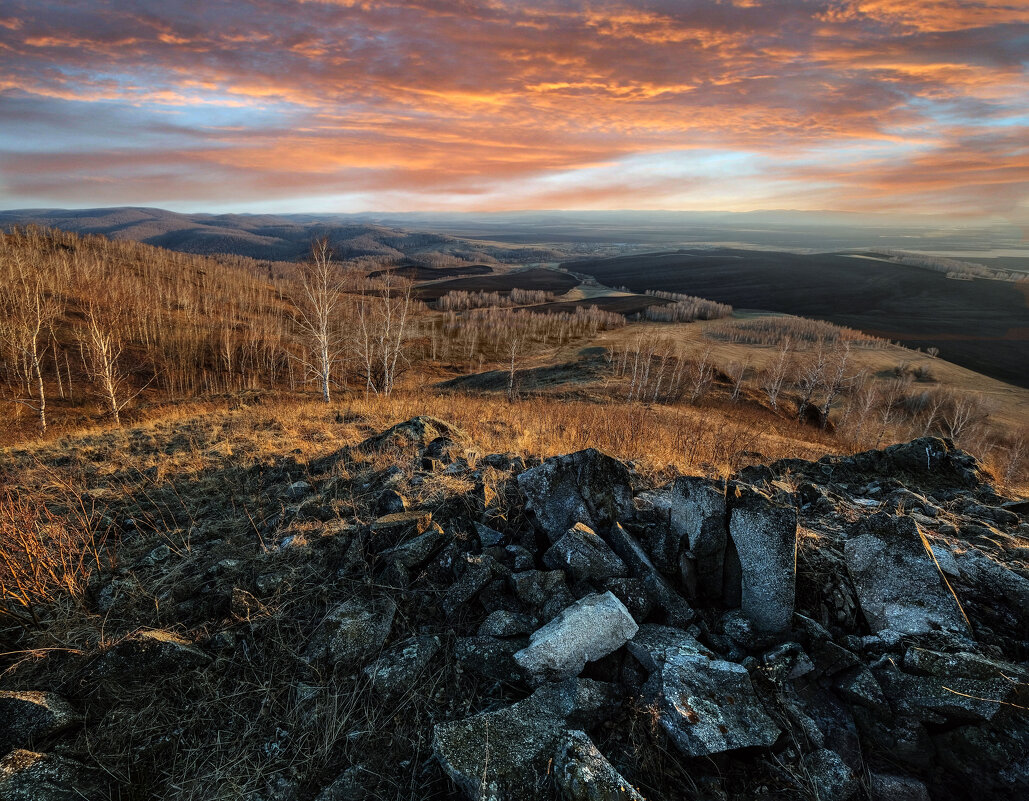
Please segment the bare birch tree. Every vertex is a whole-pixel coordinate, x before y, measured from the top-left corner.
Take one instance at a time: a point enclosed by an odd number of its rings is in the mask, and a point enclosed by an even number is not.
[[[315,375],[320,385],[322,397],[325,403],[330,403],[334,372],[343,346],[340,318],[343,309],[342,274],[340,267],[334,260],[328,240],[324,237],[312,243],[311,256],[300,272],[300,302],[297,306],[296,321],[308,343],[308,355],[304,365]]]

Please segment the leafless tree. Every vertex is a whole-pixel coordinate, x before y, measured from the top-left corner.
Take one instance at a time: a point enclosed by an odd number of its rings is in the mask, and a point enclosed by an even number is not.
[[[129,377],[122,364],[124,346],[121,333],[121,326],[116,309],[103,309],[94,301],[89,306],[80,336],[80,342],[86,373],[116,425],[121,425],[120,413],[146,386],[132,393],[129,387]]]
[[[762,388],[768,398],[773,409],[777,409],[778,399],[788,380],[792,368],[793,350],[792,340],[788,337],[784,337],[770,366],[766,369],[762,383]]]
[[[745,376],[749,366],[749,361],[742,362],[734,361],[728,365],[726,371],[731,381],[730,398],[733,402],[738,401],[741,394],[744,383]]]
[[[853,377],[847,378],[847,369],[851,354],[851,345],[849,341],[844,340],[835,343],[829,355],[824,381],[824,389],[825,395],[821,409],[820,418],[822,429],[828,425],[831,406]]]
[[[297,305],[296,321],[309,346],[309,352],[305,364],[319,381],[323,400],[330,404],[333,377],[343,344],[340,316],[343,309],[342,274],[340,267],[335,263],[327,238],[323,238],[312,242],[311,257],[300,271],[300,301]]]
[[[44,286],[44,273],[37,272],[33,275],[27,264],[21,262],[19,271],[6,285],[0,288],[0,312],[3,316],[5,338],[21,365],[27,397],[16,398],[16,401],[32,409],[37,414],[41,431],[47,430],[47,397],[44,378],[44,361],[55,324],[63,311],[63,303],[55,285]]]
[[[943,422],[951,437],[956,440],[971,436],[974,432],[984,424],[989,415],[989,410],[982,394],[973,392],[953,393],[953,394],[943,413]]]
[[[809,406],[814,396],[823,386],[828,365],[830,345],[823,339],[819,339],[813,353],[800,365],[797,383],[797,388],[800,393],[797,411],[797,420],[802,421]]]

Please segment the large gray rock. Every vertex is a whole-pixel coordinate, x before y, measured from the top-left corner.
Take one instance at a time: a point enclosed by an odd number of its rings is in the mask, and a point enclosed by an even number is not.
[[[698,757],[754,746],[767,747],[773,745],[781,731],[764,710],[755,692],[748,671],[740,665],[681,650],[668,649],[664,659],[645,684],[645,692],[655,700],[660,712],[660,723],[680,750],[689,757]]]
[[[0,691],[0,755],[16,748],[31,748],[77,723],[81,719],[67,701],[53,693],[30,691]]]
[[[598,749],[586,733],[580,730],[568,731],[558,749],[554,764],[555,782],[564,801],[644,801],[643,797],[610,763]]]
[[[26,750],[13,750],[0,760],[0,797],[5,801],[99,801],[110,796],[101,790],[95,774],[80,763],[58,755],[39,753]]]
[[[731,485],[729,492],[730,517],[729,530],[739,561],[741,582],[740,587],[740,606],[743,613],[753,624],[756,631],[766,634],[780,633],[789,630],[794,611],[796,580],[797,521],[796,508],[778,505],[762,493],[742,485]]]
[[[415,681],[442,646],[438,636],[423,635],[409,638],[382,653],[375,662],[364,669],[364,673],[371,681],[376,691],[384,697],[392,698],[412,690]]]
[[[548,568],[565,570],[574,581],[587,580],[598,581],[609,578],[626,576],[628,572],[626,565],[611,549],[609,545],[592,530],[581,523],[576,523],[543,555],[543,562]]]
[[[888,629],[902,634],[915,635],[941,630],[968,637],[968,627],[958,604],[925,545],[916,522],[909,517],[898,517],[879,512],[863,522],[845,544],[844,553],[848,571],[853,581],[862,611],[872,631],[877,633]]]
[[[699,477],[678,477],[672,486],[670,512],[670,528],[693,556],[697,574],[697,589],[699,597],[712,601],[720,601],[722,594],[723,566],[728,535],[728,522],[726,510],[725,484]],[[680,554],[668,555],[677,560]]]
[[[618,649],[637,632],[638,626],[622,603],[610,592],[586,596],[567,608],[555,619],[531,635],[529,646],[514,655],[519,665],[531,674],[553,680],[577,676],[589,661],[594,661]]]
[[[434,730],[433,750],[442,767],[470,801],[533,801],[543,797],[554,757],[568,730],[590,726],[611,712],[617,703],[617,691],[613,686],[589,680],[573,679],[540,688],[528,698],[504,709],[479,714],[464,720],[437,724]]]
[[[324,658],[346,670],[361,665],[378,652],[389,635],[396,610],[395,604],[388,598],[370,600],[353,598],[331,609],[314,635],[308,649],[308,657],[314,659]]]
[[[633,512],[632,494],[629,472],[624,464],[595,449],[588,449],[571,454],[549,458],[537,467],[525,471],[518,476],[517,482],[527,501],[526,505],[552,542],[556,541],[575,523],[583,523],[595,531],[603,531],[620,519],[627,519]]]

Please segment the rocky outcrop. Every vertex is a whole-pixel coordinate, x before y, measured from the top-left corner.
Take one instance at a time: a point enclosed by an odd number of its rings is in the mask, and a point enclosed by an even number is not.
[[[418,417],[325,461],[284,470],[266,495],[284,508],[261,532],[260,548],[248,527],[243,546],[219,534],[195,535],[189,554],[144,541],[88,593],[97,620],[111,621],[106,645],[46,655],[47,668],[18,665],[0,696],[0,730],[10,754],[0,772],[0,797],[56,799],[70,780],[89,790],[98,718],[112,732],[153,703],[176,726],[134,751],[108,733],[141,775],[165,775],[184,740],[256,737],[238,764],[262,766],[240,795],[266,801],[406,797],[668,801],[686,796],[731,801],[760,797],[855,801],[904,799],[1015,798],[1029,795],[1027,506],[998,496],[975,461],[944,440],[926,439],[863,454],[749,467],[723,481],[663,474],[658,482],[593,449],[541,462],[504,453],[478,457],[466,437],[440,422]],[[114,797],[160,797],[147,789],[120,787]],[[232,712],[205,717],[207,707],[225,696]]]
[[[604,530],[617,521],[628,519],[632,510],[632,492],[629,473],[625,465],[593,448],[575,453],[551,458],[539,466],[522,472],[517,479],[519,487],[526,497],[526,507],[552,542],[556,541],[571,527],[578,523],[584,524],[594,531]]]

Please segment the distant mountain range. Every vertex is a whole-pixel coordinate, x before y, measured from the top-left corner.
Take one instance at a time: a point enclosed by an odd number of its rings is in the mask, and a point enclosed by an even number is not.
[[[366,256],[392,257],[434,253],[451,254],[470,261],[524,262],[561,260],[577,256],[597,256],[595,247],[650,246],[661,250],[673,245],[725,244],[796,251],[829,251],[856,248],[888,248],[945,253],[1007,256],[999,261],[1021,261],[1025,246],[1021,229],[1001,223],[962,228],[928,218],[916,220],[879,215],[769,210],[742,213],[663,211],[543,211],[483,213],[248,214],[185,214],[154,208],[124,207],[95,209],[32,209],[0,211],[0,228],[31,223],[84,234],[92,233],[198,254],[230,253],[269,261],[293,261],[306,256],[312,238],[328,236],[339,258]]]

